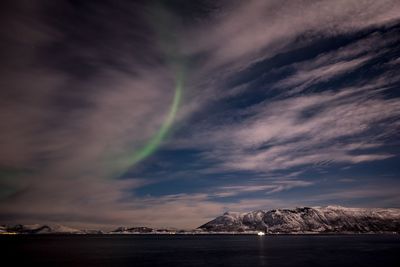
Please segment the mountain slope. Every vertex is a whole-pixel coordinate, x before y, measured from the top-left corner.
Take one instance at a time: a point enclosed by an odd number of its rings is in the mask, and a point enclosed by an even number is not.
[[[332,233],[349,232],[361,233],[374,232],[400,232],[400,209],[376,209],[348,208],[337,206],[329,206],[324,208],[318,207],[311,208],[309,207],[290,209],[277,209],[266,211],[255,211],[247,213],[228,212],[201,226],[199,228],[206,231],[225,232],[230,232],[235,231],[239,232],[246,231],[267,231],[271,233],[302,233],[306,232],[325,233],[334,232]]]

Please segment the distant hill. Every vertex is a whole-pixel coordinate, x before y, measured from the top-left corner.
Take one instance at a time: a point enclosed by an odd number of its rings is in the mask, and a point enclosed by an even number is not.
[[[1,226],[0,229],[0,233],[7,233],[28,234],[76,234],[85,233],[84,231],[76,229],[61,225],[48,226],[48,225],[33,224],[29,225],[15,224],[17,225],[13,225]]]

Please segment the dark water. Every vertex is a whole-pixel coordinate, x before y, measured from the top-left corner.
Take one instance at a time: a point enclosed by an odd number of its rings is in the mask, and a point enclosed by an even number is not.
[[[400,235],[357,235],[335,236],[263,236],[200,235],[194,236],[132,235],[123,235],[55,236],[51,235],[37,236],[0,236],[2,259],[14,264],[8,266],[136,266],[242,266],[344,266],[400,266]]]

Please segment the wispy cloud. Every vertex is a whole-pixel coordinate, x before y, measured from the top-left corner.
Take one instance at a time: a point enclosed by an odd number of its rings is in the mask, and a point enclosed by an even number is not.
[[[259,192],[263,192],[267,195],[284,191],[299,187],[303,187],[312,186],[314,182],[298,180],[283,180],[281,179],[279,180],[272,181],[268,184],[255,184],[241,185],[225,186],[217,188],[216,192],[211,194],[211,196],[222,197],[229,197],[249,193]]]
[[[360,1],[283,1],[283,2],[255,0],[244,3],[233,4],[223,9],[216,16],[211,27],[207,24],[190,32],[186,48],[188,54],[211,52],[207,67],[230,63],[236,66],[243,64],[247,66],[253,60],[260,60],[259,55],[271,56],[302,34],[308,33],[312,35],[332,35],[345,32],[352,32],[372,26],[390,22],[399,18],[398,14],[399,8],[395,1],[388,0],[379,2],[366,0]]]
[[[374,92],[383,85],[379,83],[371,84],[365,87],[346,88],[336,92],[329,92],[314,94],[307,96],[298,96],[287,99],[266,102],[250,109],[248,118],[237,123],[225,125],[215,128],[204,128],[205,133],[200,134],[209,137],[200,142],[211,149],[203,154],[208,160],[214,160],[221,168],[229,170],[249,170],[269,172],[309,164],[318,164],[323,162],[356,163],[385,159],[394,156],[390,153],[362,150],[383,145],[386,137],[393,134],[393,119],[400,118],[399,99],[385,99]],[[381,132],[377,135],[372,129],[378,125]],[[372,92],[375,97],[368,97]]]

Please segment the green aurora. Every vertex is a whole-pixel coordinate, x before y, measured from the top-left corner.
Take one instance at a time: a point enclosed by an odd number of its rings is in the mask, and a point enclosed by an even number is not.
[[[130,160],[129,165],[133,165],[144,159],[152,154],[157,148],[164,139],[168,131],[171,127],[176,116],[180,102],[181,102],[183,86],[183,74],[181,70],[177,74],[176,81],[174,97],[168,114],[165,120],[159,130],[149,141],[146,145],[138,150]]]
[[[158,19],[159,20],[149,19],[149,22],[152,26],[159,40],[158,45],[165,56],[169,66],[176,70],[175,84],[174,97],[167,116],[160,128],[146,144],[135,152],[134,155],[125,162],[128,166],[132,166],[148,157],[155,152],[167,135],[173,123],[179,108],[182,98],[184,82],[185,67],[184,61],[180,54],[177,44],[177,36],[173,29],[176,29],[176,23],[171,15],[167,10],[160,5],[156,5],[151,8]]]

